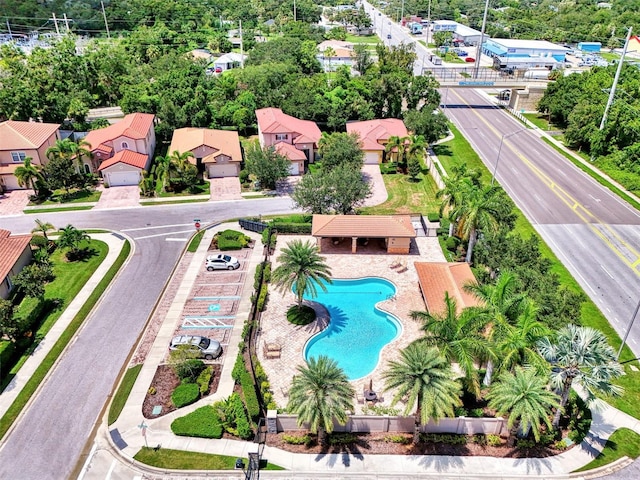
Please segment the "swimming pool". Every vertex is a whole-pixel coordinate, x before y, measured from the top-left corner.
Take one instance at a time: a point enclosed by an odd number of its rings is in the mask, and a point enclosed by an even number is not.
[[[395,286],[387,280],[374,277],[369,277],[351,280],[333,280],[332,284],[327,285],[327,293],[317,288],[318,295],[314,298],[306,298],[322,304],[330,313],[330,323],[327,328],[309,339],[304,350],[304,359],[325,355],[335,360],[344,371],[350,380],[355,380],[366,376],[374,370],[378,364],[382,348],[396,338],[402,330],[400,322],[392,315],[378,309],[375,305],[394,296],[396,292]]]

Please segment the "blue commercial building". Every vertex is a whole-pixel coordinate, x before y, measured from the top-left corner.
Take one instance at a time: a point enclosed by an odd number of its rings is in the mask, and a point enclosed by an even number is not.
[[[483,44],[482,49],[484,54],[494,58],[494,65],[498,68],[529,68],[538,66],[545,67],[552,69],[564,65],[566,54],[570,51],[566,48],[547,41],[491,38],[486,40]]]

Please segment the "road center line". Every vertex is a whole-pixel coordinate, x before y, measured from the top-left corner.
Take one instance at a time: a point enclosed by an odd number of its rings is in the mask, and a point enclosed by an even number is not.
[[[188,223],[184,224],[164,225],[135,228],[123,229],[119,231],[125,232],[136,231],[145,230],[156,229],[167,228],[180,227],[193,225],[193,223]]]

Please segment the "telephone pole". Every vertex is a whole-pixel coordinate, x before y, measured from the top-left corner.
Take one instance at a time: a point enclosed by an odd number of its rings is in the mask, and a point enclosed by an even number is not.
[[[106,31],[108,38],[109,40],[110,38],[110,33],[107,20],[105,9],[103,1],[101,1],[101,4],[102,12],[104,20]]]
[[[67,18],[66,13],[65,14],[64,12],[63,17],[65,24],[67,33],[69,33],[70,29],[69,27],[69,23],[70,19]],[[73,21],[72,19],[71,21]]]
[[[55,25],[56,33],[59,37],[60,34],[58,24],[58,20],[56,17],[56,15],[54,11],[52,14],[52,18],[48,20],[52,20],[53,21]]]
[[[603,130],[607,118],[608,112],[613,102],[617,85],[622,67],[627,50],[631,35],[632,27],[629,27],[626,39],[621,57],[618,64],[613,83],[601,122],[598,130]]]

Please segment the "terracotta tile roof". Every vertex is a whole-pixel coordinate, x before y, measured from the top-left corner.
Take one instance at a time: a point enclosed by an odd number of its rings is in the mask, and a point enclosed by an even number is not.
[[[469,282],[477,283],[468,263],[426,262],[415,262],[415,267],[418,275],[420,287],[426,304],[427,310],[432,314],[437,314],[445,311],[445,306],[444,302],[445,292],[448,292],[450,297],[456,300],[457,304],[457,311],[460,312],[463,308],[480,305],[480,301],[472,294],[465,291],[463,287]]]
[[[10,120],[0,123],[0,150],[12,150],[37,149],[59,129],[60,125],[56,124],[35,122],[25,122]]]
[[[32,237],[31,235],[10,235],[10,231],[6,230],[0,229],[0,282],[4,281],[4,280],[14,266],[29,243]]]
[[[384,150],[385,147],[379,141],[386,141],[392,136],[404,137],[408,136],[408,132],[402,120],[398,119],[386,118],[388,119],[380,119],[365,121],[361,121],[347,122],[346,127],[347,133],[357,133],[363,144],[363,150]]]
[[[280,142],[275,145],[275,150],[278,154],[282,155],[292,161],[306,160],[305,154],[294,146],[290,144],[284,142]]]
[[[84,140],[92,146],[88,148],[92,151],[101,148],[100,145],[114,140],[119,137],[124,136],[133,140],[138,140],[146,138],[150,130],[153,126],[153,122],[155,117],[153,114],[139,113],[133,113],[125,116],[123,120],[107,127],[91,131],[87,135]]]
[[[312,222],[312,235],[315,237],[350,237],[354,236],[372,238],[403,237],[408,237],[412,238],[416,236],[415,230],[412,224],[410,216],[406,215],[313,215]]]
[[[283,113],[281,109],[277,108],[265,108],[256,110],[256,115],[258,124],[262,133],[296,133],[305,137],[316,145],[320,139],[321,133],[315,122],[306,120],[302,120]]]
[[[123,150],[118,152],[112,157],[102,162],[98,170],[101,171],[109,167],[118,163],[122,163],[136,167],[142,169],[144,169],[148,160],[148,156],[144,154],[139,153],[129,150]]]
[[[242,155],[238,133],[234,131],[230,131],[189,127],[187,128],[175,129],[168,152],[170,154],[175,151],[182,153],[194,150],[199,147],[204,146],[219,150],[211,155],[209,155],[203,159],[204,163],[215,163],[215,158],[221,155],[226,155],[234,162],[242,162]],[[193,163],[195,164],[195,159],[188,159]]]

